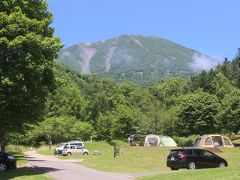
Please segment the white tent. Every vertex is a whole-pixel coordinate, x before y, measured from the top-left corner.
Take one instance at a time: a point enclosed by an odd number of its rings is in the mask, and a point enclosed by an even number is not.
[[[170,137],[169,136],[165,136],[150,134],[151,135],[147,135],[145,138],[144,146],[156,146],[171,147],[177,147],[177,145],[175,141]]]

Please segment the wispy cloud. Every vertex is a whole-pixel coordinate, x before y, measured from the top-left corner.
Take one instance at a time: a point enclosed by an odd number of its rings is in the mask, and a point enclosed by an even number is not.
[[[202,54],[194,54],[192,58],[193,62],[191,63],[189,63],[189,67],[193,69],[195,71],[204,71],[202,70],[209,71],[211,69],[216,67],[219,62],[218,60],[211,58]]]

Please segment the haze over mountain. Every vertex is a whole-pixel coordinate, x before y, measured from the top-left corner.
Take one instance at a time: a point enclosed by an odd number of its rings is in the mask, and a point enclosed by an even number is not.
[[[59,56],[59,60],[76,70],[84,74],[96,73],[104,77],[110,77],[118,82],[127,81],[125,80],[132,81],[140,85],[145,86],[152,84],[169,77],[188,77],[197,74],[203,70],[209,70],[214,67],[218,63],[207,56],[195,50],[187,48],[173,42],[161,38],[150,36],[128,35],[123,35],[104,41],[100,41],[89,44],[85,43],[78,44],[61,50]]]

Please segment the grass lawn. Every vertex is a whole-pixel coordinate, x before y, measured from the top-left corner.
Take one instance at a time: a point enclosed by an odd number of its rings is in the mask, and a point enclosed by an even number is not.
[[[50,150],[49,151],[49,146],[44,145],[44,146],[39,147],[37,150],[38,153],[44,155],[49,155],[53,156],[54,154],[54,150],[56,147],[57,146],[52,146]]]
[[[89,150],[90,154],[87,156],[80,155],[64,156],[57,156],[58,158],[65,159],[82,159],[81,164],[91,168],[96,169],[102,171],[124,173],[131,173],[156,172],[163,173],[159,177],[164,178],[168,178],[179,179],[174,177],[176,176],[180,178],[192,178],[193,174],[192,173],[196,174],[198,179],[207,179],[204,177],[215,177],[219,179],[221,177],[229,177],[227,176],[221,176],[224,174],[228,174],[234,179],[240,179],[237,171],[240,166],[240,148],[221,148],[222,152],[218,153],[218,155],[224,158],[228,161],[229,167],[225,169],[211,169],[197,170],[193,172],[189,172],[188,170],[181,170],[173,173],[166,165],[166,158],[171,148],[153,147],[131,147],[126,144],[120,148],[121,155],[114,158],[113,155],[113,146],[112,146],[105,142],[85,142],[85,148]],[[44,151],[43,147],[39,153],[43,152],[43,154],[52,154],[53,150],[49,151],[46,147]],[[97,156],[92,155],[93,151],[100,151],[103,155]],[[216,176],[211,175],[212,171],[214,175]],[[158,176],[153,178],[158,178]]]
[[[50,178],[45,175],[41,174],[43,173],[31,167],[24,167],[27,165],[27,161],[24,154],[23,153],[26,149],[22,147],[8,146],[7,148],[7,152],[9,152],[14,155],[17,161],[17,169],[12,169],[8,170],[5,172],[0,172],[0,179],[3,180],[7,180],[11,179],[18,180],[49,180]]]
[[[240,175],[239,168],[216,168],[212,169],[205,169],[190,171],[186,170],[186,171],[173,172],[161,173],[162,174],[152,176],[137,178],[139,180],[210,180],[214,179],[219,180],[238,180],[240,179]]]
[[[50,178],[45,175],[41,174],[43,173],[39,171],[32,168],[24,167],[20,167],[22,168],[12,169],[14,170],[9,170],[6,172],[1,172],[0,175],[0,179],[3,180],[7,180],[11,179],[18,180],[49,180]]]
[[[140,146],[130,147],[127,143],[124,147],[120,147],[120,152],[121,152],[120,156],[116,156],[114,159],[113,147],[108,144],[104,142],[98,143],[95,142],[91,143],[85,143],[86,148],[91,152],[90,156],[85,157],[81,164],[96,169],[103,171],[116,172],[126,173],[149,172],[155,172],[166,171],[169,169],[165,165],[166,156],[169,152],[170,148],[148,147],[138,147]],[[102,152],[102,155],[98,156],[91,155],[93,154],[91,153],[96,150]]]

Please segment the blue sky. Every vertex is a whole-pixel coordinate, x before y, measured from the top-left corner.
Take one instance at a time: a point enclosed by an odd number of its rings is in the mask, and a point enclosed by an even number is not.
[[[119,35],[126,34],[150,35],[164,38],[175,42],[187,47],[194,49],[211,56],[222,58],[227,57],[232,60],[238,47],[240,47],[240,15],[239,10],[240,4],[240,0],[149,0],[48,0],[50,12],[54,14],[54,20],[52,25],[55,29],[55,35],[60,37],[66,47],[81,42],[91,42],[108,39]]]

